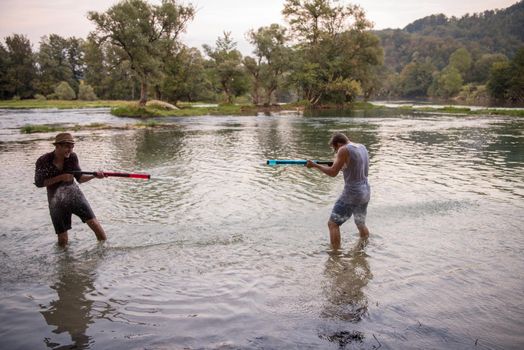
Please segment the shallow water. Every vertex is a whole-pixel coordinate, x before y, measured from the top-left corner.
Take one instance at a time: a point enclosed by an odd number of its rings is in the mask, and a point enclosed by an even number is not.
[[[109,178],[80,185],[108,234],[108,242],[99,245],[87,227],[74,217],[68,250],[57,249],[48,211],[45,190],[32,186],[35,160],[50,149],[51,134],[20,135],[17,128],[26,123],[79,122],[126,123],[109,115],[107,110],[79,110],[75,111],[0,111],[0,243],[0,334],[3,349],[68,348],[73,345],[81,349],[459,349],[520,349],[524,347],[524,256],[524,119],[516,117],[416,115],[343,116],[339,113],[311,116],[288,114],[265,116],[172,118],[175,129],[79,132],[76,150],[83,170],[150,172],[155,179],[150,181]],[[372,197],[368,211],[369,242],[360,242],[353,222],[342,225],[342,252],[330,253],[326,223],[332,206],[343,186],[341,175],[333,179],[302,167],[269,167],[261,163],[270,158],[331,158],[327,140],[334,130],[345,131],[352,140],[366,144],[371,155],[370,178]]]

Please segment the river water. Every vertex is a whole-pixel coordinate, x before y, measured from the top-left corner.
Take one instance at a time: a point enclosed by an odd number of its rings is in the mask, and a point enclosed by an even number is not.
[[[119,125],[135,121],[111,117],[106,109],[66,111],[0,111],[0,330],[1,348],[14,349],[188,349],[524,349],[524,134],[524,118],[493,116],[456,116],[413,114],[364,115],[327,112],[322,115],[277,114],[273,115],[175,118],[162,120],[176,124],[174,128],[78,131],[75,151],[84,170],[148,172],[154,177],[151,181],[109,178],[80,185],[108,235],[108,242],[98,245],[93,233],[74,216],[69,248],[59,250],[49,216],[45,191],[33,185],[34,163],[39,156],[52,150],[52,134],[21,135],[18,130],[21,125],[56,122],[79,123],[103,122]],[[360,241],[352,219],[342,226],[342,250],[336,254],[330,251],[326,224],[333,204],[343,187],[342,177],[331,178],[300,166],[270,167],[263,164],[267,158],[294,158],[331,159],[328,138],[333,131],[343,131],[353,140],[369,147],[372,194],[367,222],[371,235],[367,242]]]

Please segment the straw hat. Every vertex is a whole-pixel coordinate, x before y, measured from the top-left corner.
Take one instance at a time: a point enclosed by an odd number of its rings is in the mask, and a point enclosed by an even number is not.
[[[74,144],[75,142],[72,135],[69,133],[60,133],[56,135],[54,143],[53,143],[54,145],[67,143],[71,144]]]

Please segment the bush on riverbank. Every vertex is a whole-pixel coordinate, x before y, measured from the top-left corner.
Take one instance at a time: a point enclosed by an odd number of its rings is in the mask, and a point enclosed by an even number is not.
[[[55,88],[54,93],[59,100],[73,100],[77,97],[75,92],[67,82],[63,81]]]
[[[73,125],[59,124],[45,124],[39,125],[27,124],[20,128],[20,132],[25,134],[40,133],[54,132],[75,131],[87,129],[100,129],[113,128],[106,124],[102,123],[98,123],[94,122],[96,123],[92,123],[85,125],[81,125],[77,124]]]
[[[228,104],[206,107],[189,107],[172,110],[167,110],[163,108],[159,108],[155,105],[147,105],[143,107],[136,104],[126,104],[128,105],[112,108],[111,113],[116,116],[123,117],[148,118],[154,117],[171,116],[185,117],[188,116],[216,115],[248,115],[256,113],[258,109],[254,106],[248,105],[232,105]]]

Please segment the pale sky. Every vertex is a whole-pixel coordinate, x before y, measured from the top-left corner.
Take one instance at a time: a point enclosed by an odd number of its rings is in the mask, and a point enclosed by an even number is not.
[[[33,49],[37,49],[41,37],[53,33],[66,37],[74,36],[84,38],[95,28],[86,16],[88,11],[105,11],[119,0],[0,0],[0,38],[3,43],[5,37],[15,33],[25,34],[33,45]],[[203,44],[214,46],[217,37],[222,35],[223,31],[230,31],[243,55],[251,54],[252,48],[245,38],[245,32],[275,23],[285,24],[281,12],[285,0],[198,0],[186,1],[182,3],[192,3],[198,10],[195,20],[189,24],[187,31],[181,38],[186,45],[202,49]],[[440,13],[460,17],[467,13],[483,12],[484,10],[505,8],[517,2],[517,0],[427,0],[361,0],[348,2],[360,5],[366,12],[367,18],[375,24],[375,29],[394,28],[402,28],[413,21],[428,15]],[[160,0],[150,0],[151,3],[160,3]]]

